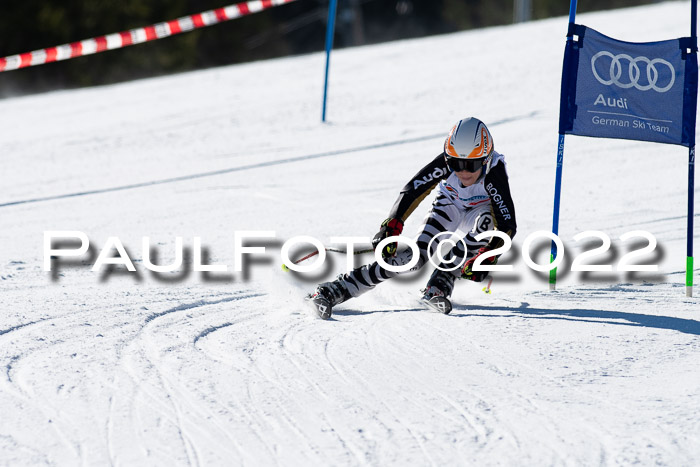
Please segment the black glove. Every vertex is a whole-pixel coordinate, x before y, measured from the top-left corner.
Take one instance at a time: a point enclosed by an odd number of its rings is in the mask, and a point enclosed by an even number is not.
[[[461,278],[479,282],[483,281],[488,275],[490,271],[473,271],[472,268],[474,263],[478,257],[489,251],[492,251],[490,247],[484,246],[478,250],[477,254],[466,262],[461,271]],[[482,261],[480,265],[492,265],[497,263],[497,256],[492,256]]]
[[[401,220],[393,218],[388,218],[383,222],[379,231],[374,237],[372,241],[372,245],[375,250],[380,242],[387,237],[396,236],[400,235],[403,229],[403,223]],[[386,244],[381,252],[384,259],[390,258],[396,254],[397,246],[397,242]]]

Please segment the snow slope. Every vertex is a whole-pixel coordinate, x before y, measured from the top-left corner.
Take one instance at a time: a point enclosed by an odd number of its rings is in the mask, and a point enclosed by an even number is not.
[[[0,290],[0,465],[629,465],[698,465],[700,455],[700,299],[684,297],[687,152],[679,146],[568,137],[566,149],[560,232],[570,258],[582,250],[572,237],[586,230],[602,230],[614,240],[613,264],[630,248],[618,236],[634,229],[651,231],[660,245],[645,261],[659,263],[659,274],[566,274],[556,292],[548,292],[545,277],[528,269],[519,255],[525,236],[551,227],[559,84],[566,18],[339,51],[333,54],[328,124],[319,124],[323,56],[319,54],[248,64],[112,86],[0,100]],[[300,299],[321,277],[300,278],[280,271],[279,244],[295,235],[312,235],[327,243],[334,236],[371,236],[385,217],[403,183],[438,152],[453,122],[472,114],[489,123],[498,150],[507,156],[520,229],[509,261],[516,272],[495,278],[492,295],[484,295],[477,284],[458,283],[452,316],[427,313],[415,301],[429,271],[379,286],[374,292],[340,306],[331,322],[313,319]],[[276,237],[245,273],[149,273],[142,264],[141,237],[150,237],[162,265],[175,258],[175,237],[180,235],[191,258],[194,236],[200,236],[212,263],[234,265],[234,231],[275,230]],[[578,21],[623,40],[659,40],[688,34],[688,0],[580,16]],[[42,243],[46,230],[83,230],[91,239],[91,256],[44,273]],[[110,235],[121,239],[139,271],[89,269]],[[334,255],[323,278],[345,271],[345,257]],[[406,232],[414,232],[430,204],[426,201],[408,222]]]

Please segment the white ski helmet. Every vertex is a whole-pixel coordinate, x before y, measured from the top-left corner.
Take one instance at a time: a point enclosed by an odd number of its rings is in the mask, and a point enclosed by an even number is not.
[[[478,119],[472,117],[468,117],[459,121],[451,130],[444,144],[444,151],[447,164],[452,170],[457,171],[466,170],[470,172],[477,172],[481,167],[485,167],[485,173],[489,173],[494,148],[492,136],[484,123]]]

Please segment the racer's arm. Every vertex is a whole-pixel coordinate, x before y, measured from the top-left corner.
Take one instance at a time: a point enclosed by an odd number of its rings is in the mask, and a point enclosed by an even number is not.
[[[508,176],[506,171],[505,164],[501,162],[496,164],[485,177],[484,186],[490,198],[494,219],[496,224],[495,228],[507,234],[511,239],[515,236],[517,227],[514,203],[510,191]],[[503,241],[499,238],[493,236],[487,246],[491,249],[498,248],[503,245]]]
[[[515,235],[517,226],[516,222],[514,204],[511,196],[508,179],[504,163],[500,162],[493,167],[485,177],[484,186],[491,201],[491,208],[495,224],[495,229],[504,232],[512,239]],[[499,248],[504,244],[503,240],[495,236],[463,265],[461,272],[462,278],[479,282],[483,281],[488,275],[488,271],[474,271],[472,268],[476,260],[487,251]],[[481,265],[488,265],[497,263],[497,256],[492,256],[483,261]]]
[[[445,159],[444,153],[442,153],[424,167],[404,186],[399,195],[389,214],[389,218],[399,219],[403,224],[411,214],[423,200],[442,179],[447,178],[449,171]]]
[[[378,233],[373,237],[372,244],[375,249],[382,240],[388,237],[401,235],[405,221],[421,202],[440,181],[448,176],[449,172],[443,152],[417,173],[405,186],[401,191],[387,218],[383,223]],[[393,241],[382,248],[382,255],[385,259],[392,256],[396,253],[397,243]]]

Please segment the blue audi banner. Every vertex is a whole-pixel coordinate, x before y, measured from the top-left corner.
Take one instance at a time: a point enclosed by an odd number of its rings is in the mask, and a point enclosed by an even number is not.
[[[573,24],[573,40],[568,40],[564,60],[559,126],[561,134],[649,141],[682,145],[688,147],[695,145],[695,131],[698,81],[698,67],[696,55],[697,46],[690,38],[644,43],[632,43],[615,40],[585,26]]]

